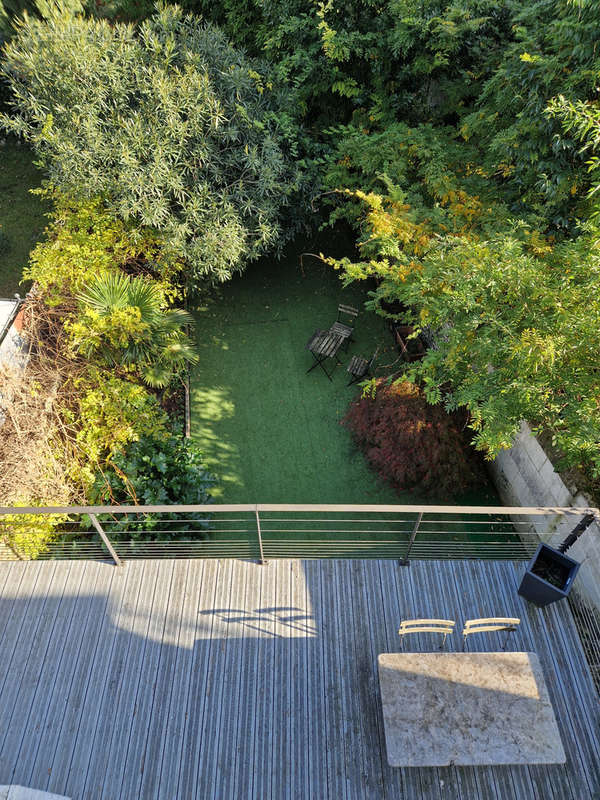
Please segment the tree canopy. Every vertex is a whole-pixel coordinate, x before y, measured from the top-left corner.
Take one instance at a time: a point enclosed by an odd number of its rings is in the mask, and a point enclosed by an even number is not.
[[[488,23],[480,22],[446,63],[425,48],[405,65],[414,78],[425,66],[435,76],[428,96],[439,98],[434,108],[422,95],[420,105],[408,101],[404,109],[396,108],[393,120],[380,118],[364,107],[355,109],[349,122],[331,128],[332,150],[324,160],[325,201],[334,206],[330,221],[347,220],[357,229],[360,259],[328,260],[350,280],[377,277],[372,307],[386,316],[393,312],[435,342],[420,365],[403,374],[423,384],[430,402],[443,402],[449,410],[462,406],[469,410],[476,444],[491,457],[510,445],[522,419],[527,419],[539,430],[549,430],[569,465],[583,466],[592,476],[600,477],[600,384],[597,371],[598,288],[600,123],[597,90],[600,80],[600,54],[596,51],[600,24],[595,3],[540,0],[520,6],[511,3],[501,7],[511,24],[497,26],[500,46],[490,47],[488,59],[479,57]],[[448,14],[452,4],[405,4],[415,14]],[[449,91],[458,67],[473,75],[468,93]],[[473,14],[477,7],[491,21],[490,10],[477,3],[466,3]]]
[[[511,444],[523,418],[529,420],[537,430],[549,431],[570,465],[588,464],[596,477],[600,476],[600,383],[598,378],[597,355],[600,350],[600,303],[596,297],[600,278],[600,242],[585,236],[576,244],[560,245],[540,257],[527,229],[519,227],[510,238],[502,234],[478,242],[466,237],[439,237],[424,255],[376,256],[362,262],[336,262],[346,270],[349,281],[375,275],[379,282],[371,303],[385,314],[386,304],[400,302],[406,308],[401,317],[417,331],[427,328],[434,336],[435,346],[401,375],[422,384],[429,402],[443,402],[449,411],[464,407],[469,411],[476,444],[492,457]],[[386,248],[371,241],[370,245],[382,254]]]
[[[430,401],[468,409],[478,445],[491,456],[510,443],[522,418],[551,433],[570,464],[584,465],[600,477],[600,387],[596,366],[600,309],[596,302],[599,275],[600,147],[600,19],[596,0],[223,0],[182,0],[187,16],[177,6],[154,9],[149,0],[89,1],[83,14],[37,0],[39,19],[25,15],[5,49],[4,72],[13,90],[14,112],[3,117],[5,128],[22,134],[33,144],[52,182],[65,196],[85,200],[78,210],[94,209],[94,234],[126,242],[127,261],[145,248],[147,270],[169,283],[178,268],[189,275],[188,286],[223,280],[294,233],[304,213],[313,213],[315,223],[350,224],[356,233],[359,258],[327,259],[348,281],[376,277],[371,307],[383,315],[397,315],[436,342],[423,361],[405,375],[420,383]],[[39,249],[33,265],[52,300],[54,257],[49,247]],[[65,224],[71,241],[85,253],[85,228]],[[91,269],[71,270],[69,256],[59,274],[87,281]],[[27,0],[4,0],[15,8]]]
[[[293,161],[293,127],[276,114],[277,96],[253,64],[231,46],[219,30],[172,7],[162,7],[138,27],[88,18],[49,4],[43,20],[26,15],[17,24],[17,35],[6,45],[3,69],[14,94],[14,113],[1,118],[6,128],[31,141],[53,185],[73,197],[100,198],[123,220],[159,230],[167,246],[187,263],[189,284],[224,280],[267,249],[274,249],[291,230],[282,231],[281,216],[300,185],[300,166]]]

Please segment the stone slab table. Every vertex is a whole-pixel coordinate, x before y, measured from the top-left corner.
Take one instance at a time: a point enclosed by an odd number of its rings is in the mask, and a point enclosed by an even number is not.
[[[379,673],[388,762],[392,767],[564,763],[566,759],[541,667],[536,654],[521,652],[463,653],[439,652],[435,653],[385,653],[378,656]]]

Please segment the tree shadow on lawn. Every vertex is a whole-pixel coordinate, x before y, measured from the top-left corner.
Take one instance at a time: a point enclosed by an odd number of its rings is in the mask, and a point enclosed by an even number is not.
[[[2,134],[0,141],[0,297],[10,298],[16,292],[25,294],[31,283],[20,284],[23,270],[27,265],[30,251],[41,238],[46,224],[45,215],[51,205],[46,201],[31,194],[29,189],[38,187],[43,175],[33,164],[34,156],[30,149],[11,136],[4,138]]]

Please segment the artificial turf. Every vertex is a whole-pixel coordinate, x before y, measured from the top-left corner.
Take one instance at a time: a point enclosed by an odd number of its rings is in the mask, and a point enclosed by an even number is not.
[[[361,388],[346,385],[349,378],[345,368],[353,353],[369,358],[379,345],[378,366],[383,370],[398,357],[383,319],[364,309],[368,286],[360,283],[343,289],[339,274],[316,258],[300,254],[308,252],[340,256],[352,252],[348,238],[328,232],[311,241],[295,241],[281,260],[265,258],[246,269],[245,273],[222,287],[213,297],[195,311],[199,362],[191,374],[192,437],[200,444],[207,464],[217,477],[220,486],[214,493],[217,503],[288,503],[375,504],[429,502],[455,502],[460,498],[421,496],[415,492],[399,494],[369,469],[341,422],[349,403]],[[319,366],[307,374],[307,370],[314,362],[305,344],[316,329],[327,329],[335,320],[340,301],[360,308],[353,344],[339,354],[344,366],[336,366],[331,383]],[[488,484],[459,502],[479,504],[498,502]]]
[[[48,209],[48,205],[37,196],[31,194],[29,190],[39,186],[42,178],[41,172],[34,166],[32,153],[25,145],[19,144],[13,137],[8,137],[0,146],[0,297],[10,298],[17,292],[23,293],[29,288],[29,284],[20,284],[24,267],[27,266],[29,254],[43,233],[46,222],[44,214]]]

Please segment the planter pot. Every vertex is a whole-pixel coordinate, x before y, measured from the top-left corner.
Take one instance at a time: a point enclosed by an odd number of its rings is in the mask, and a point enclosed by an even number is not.
[[[581,564],[557,550],[544,543],[540,543],[534,557],[529,563],[519,588],[518,593],[529,601],[541,607],[566,597],[570,591],[575,577]]]

